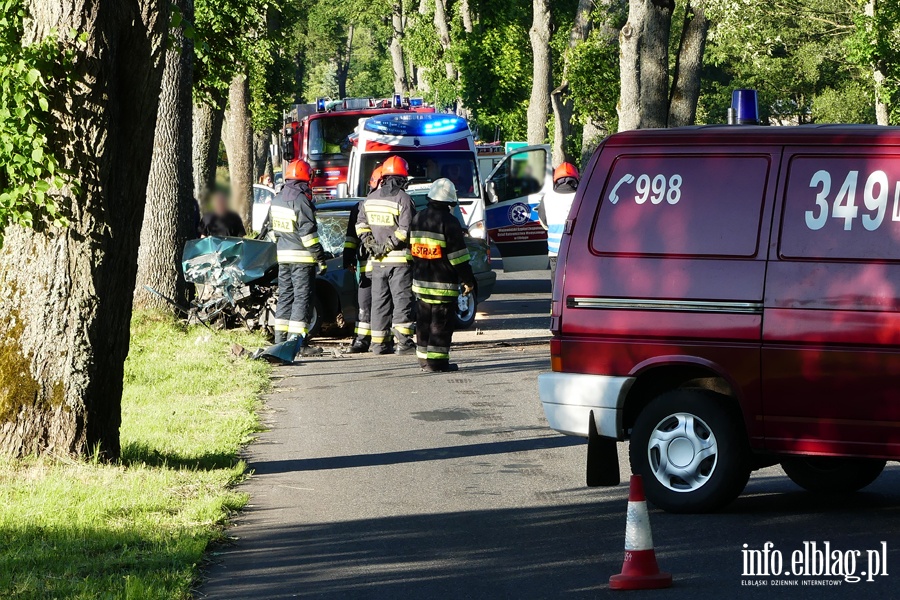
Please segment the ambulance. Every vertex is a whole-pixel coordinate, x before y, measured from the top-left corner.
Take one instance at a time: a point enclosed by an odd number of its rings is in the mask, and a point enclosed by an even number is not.
[[[448,178],[455,184],[459,200],[459,207],[470,237],[486,239],[484,204],[473,135],[466,120],[451,114],[429,113],[397,113],[374,116],[360,121],[355,133],[351,138],[353,143],[346,186],[339,186],[338,197],[366,197],[367,185],[372,172],[390,156],[399,156],[407,161],[410,175],[407,191],[414,199],[421,197],[415,204],[421,205],[432,183],[439,178]]]

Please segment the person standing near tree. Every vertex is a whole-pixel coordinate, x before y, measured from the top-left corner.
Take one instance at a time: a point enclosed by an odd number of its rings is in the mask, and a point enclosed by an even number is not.
[[[356,227],[356,233],[370,257],[372,285],[372,351],[376,354],[391,354],[390,334],[394,336],[397,342],[396,353],[403,354],[415,352],[413,313],[412,274],[407,245],[410,225],[415,214],[415,204],[405,190],[408,182],[408,166],[405,160],[398,156],[389,156],[383,164],[380,187],[368,195],[362,203]]]
[[[538,215],[540,223],[548,233],[548,252],[551,274],[551,287],[554,283],[559,250],[563,233],[579,182],[579,174],[577,169],[572,163],[563,163],[554,171],[553,182],[553,190],[540,201],[538,208]]]
[[[285,171],[285,185],[272,201],[267,218],[260,233],[263,238],[271,228],[276,238],[278,268],[278,298],[275,317],[275,344],[263,353],[264,358],[272,357],[280,362],[291,363],[297,355],[314,354],[317,349],[309,348],[309,328],[313,313],[316,270],[318,264],[320,274],[326,271],[326,255],[319,238],[311,190],[309,186],[311,171],[309,164],[301,159],[290,162]]]
[[[418,298],[417,313],[417,357],[424,372],[444,372],[457,370],[458,366],[449,362],[454,316],[461,284],[465,295],[474,292],[475,280],[461,224],[451,210],[458,202],[455,186],[449,179],[442,178],[435,181],[429,190],[427,207],[415,216],[411,226],[410,241],[413,264],[413,291]]]

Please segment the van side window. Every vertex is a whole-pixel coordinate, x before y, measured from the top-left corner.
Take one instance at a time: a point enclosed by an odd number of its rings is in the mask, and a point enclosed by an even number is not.
[[[851,260],[900,260],[900,156],[873,155],[859,156],[825,156],[795,155],[790,162],[778,254],[784,258]]]
[[[737,155],[623,156],[616,160],[600,201],[591,246],[596,253],[644,255],[752,257],[757,253],[761,217],[770,161],[768,156]]]

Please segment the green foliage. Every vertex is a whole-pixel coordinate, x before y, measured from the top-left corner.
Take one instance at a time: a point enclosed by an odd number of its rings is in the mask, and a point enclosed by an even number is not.
[[[62,205],[60,191],[66,186],[74,187],[75,183],[61,168],[55,149],[50,147],[47,136],[53,126],[49,91],[51,87],[69,84],[65,69],[73,60],[73,50],[63,50],[55,34],[41,42],[28,45],[23,44],[23,21],[26,16],[23,0],[0,0],[0,166],[0,244],[3,229],[10,224],[32,227],[45,222],[60,227],[67,225],[66,206]],[[74,40],[76,32],[67,32]]]
[[[583,123],[588,117],[600,122],[604,122],[611,131],[615,131],[617,127],[617,118],[616,106],[618,101],[620,88],[618,48],[609,43],[600,31],[595,29],[586,41],[575,48],[572,54],[569,71],[570,91],[574,104],[576,117]]]
[[[120,465],[40,459],[0,463],[0,596],[16,598],[134,598],[168,600],[191,599],[200,564],[209,543],[222,538],[222,523],[248,499],[231,488],[244,477],[246,465],[238,459],[238,451],[258,429],[259,396],[268,386],[268,367],[260,362],[230,359],[230,343],[257,344],[264,340],[244,333],[218,333],[212,339],[204,328],[185,328],[171,319],[140,312],[132,322],[131,351],[125,366],[122,430],[123,456]]]

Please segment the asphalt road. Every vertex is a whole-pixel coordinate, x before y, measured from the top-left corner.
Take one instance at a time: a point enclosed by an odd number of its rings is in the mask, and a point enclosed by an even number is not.
[[[531,273],[518,276],[502,275],[494,298],[483,305],[477,331],[462,333],[452,359],[462,366],[458,373],[422,374],[410,357],[324,357],[278,371],[266,418],[270,428],[247,452],[254,475],[243,487],[252,502],[229,532],[233,541],[215,550],[198,598],[354,598],[403,599],[588,598],[621,594],[637,598],[761,598],[773,595],[790,598],[897,598],[894,583],[900,576],[900,469],[892,465],[868,490],[849,496],[826,498],[802,492],[776,467],[754,473],[744,495],[720,514],[676,515],[650,511],[659,564],[675,576],[673,589],[650,592],[611,592],[607,578],[621,569],[628,487],[584,488],[585,443],[548,430],[536,393],[536,374],[549,368],[546,338],[549,287],[546,275]],[[742,544],[758,549],[769,540],[788,557],[806,541],[830,542],[832,549],[864,551],[878,548],[881,540],[888,542],[888,577],[831,587],[776,587],[771,577],[767,587],[742,586]],[[627,444],[620,444],[621,471],[627,480]]]

